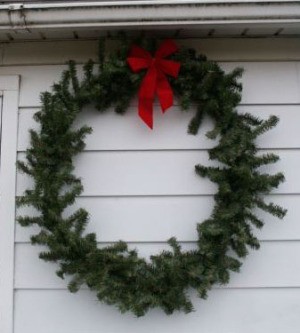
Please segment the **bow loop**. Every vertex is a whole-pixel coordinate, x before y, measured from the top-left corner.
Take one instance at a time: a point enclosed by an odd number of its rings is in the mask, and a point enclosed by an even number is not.
[[[178,49],[178,48],[174,41],[173,41],[169,39],[164,41],[163,42],[158,49],[155,54],[155,57],[158,58],[164,58],[169,56],[179,50]]]
[[[178,76],[180,68],[180,64],[177,62],[171,60],[159,59],[157,61],[157,65],[158,65],[161,71],[175,78]]]
[[[148,68],[151,64],[152,63],[152,59],[151,54],[147,51],[139,47],[140,46],[133,45],[130,52],[128,59],[127,57],[127,62],[134,73],[135,72],[139,72],[140,70]]]
[[[133,45],[131,48],[129,56],[132,57],[136,58],[140,58],[151,59],[152,58],[150,53],[142,48],[136,45]]]
[[[127,62],[132,71],[136,73],[143,69],[149,69],[142,81],[139,91],[139,115],[148,126],[152,129],[153,127],[153,105],[155,93],[158,95],[159,101],[163,112],[173,105],[173,92],[166,76],[166,74],[176,78],[178,75],[180,68],[180,63],[170,60],[162,59],[172,54],[178,50],[177,45],[171,40],[165,40],[156,51],[154,59],[149,52],[135,45],[131,49]]]

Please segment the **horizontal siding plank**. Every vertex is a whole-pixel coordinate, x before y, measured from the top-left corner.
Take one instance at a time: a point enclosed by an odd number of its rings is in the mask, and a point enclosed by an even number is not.
[[[72,207],[66,210],[66,214],[71,214],[76,208],[83,207],[90,213],[90,221],[87,227],[87,232],[96,232],[98,241],[105,242],[113,242],[121,239],[126,241],[135,242],[142,242],[165,241],[174,235],[179,241],[193,241],[197,240],[196,224],[201,222],[210,216],[214,203],[213,196],[202,196],[188,197],[118,197],[114,198],[88,197],[80,197]],[[255,232],[257,236],[262,240],[300,240],[300,224],[297,217],[300,216],[300,195],[273,195],[267,197],[267,202],[271,201],[289,210],[283,221],[261,211],[257,211],[258,216],[264,220],[265,224],[264,228]],[[30,236],[38,232],[39,227],[22,227],[17,224],[15,242],[29,242]],[[36,214],[33,209],[28,207],[18,209],[18,215],[27,215],[32,216]]]
[[[244,88],[242,100],[242,104],[291,104],[300,103],[300,82],[299,78],[300,66],[300,62],[229,62],[220,64],[227,72],[238,66],[244,67],[245,71],[241,80],[243,84]],[[0,68],[0,75],[12,75],[16,74],[21,76],[21,85],[19,107],[32,107],[40,105],[39,95],[43,91],[49,90],[55,81],[59,80],[61,73],[66,66],[58,65],[43,65],[39,66],[18,66],[4,67]]]
[[[134,152],[85,152],[75,158],[75,173],[82,178],[85,196],[97,196],[102,195],[106,196],[147,195],[186,195],[213,194],[216,190],[216,186],[206,178],[198,177],[194,170],[194,165],[200,164],[205,165],[217,165],[208,160],[207,151],[158,151],[150,152],[146,151]],[[300,193],[300,173],[294,171],[300,169],[300,153],[296,150],[274,150],[273,152],[279,155],[281,160],[276,164],[261,168],[262,172],[273,173],[280,171],[284,172],[286,180],[274,193]],[[31,179],[24,174],[18,173],[17,178],[17,195],[22,195],[25,189],[31,187]],[[19,153],[18,157],[20,160],[24,157],[24,153]]]
[[[293,242],[262,242],[260,251],[251,251],[248,257],[244,260],[244,264],[239,274],[235,273],[231,273],[231,282],[225,287],[236,288],[252,288],[275,287],[300,287],[300,261],[298,260],[300,251],[300,240]],[[67,283],[56,276],[55,272],[57,265],[44,262],[38,258],[38,252],[44,248],[25,244],[16,244],[15,279],[15,288],[20,289],[49,289],[66,288]],[[148,258],[153,254],[156,254],[164,250],[172,249],[165,243],[138,243],[136,244],[129,244],[130,248],[136,248],[141,256]],[[196,247],[193,243],[184,243],[181,247],[185,250],[190,250]]]
[[[138,116],[137,107],[131,107],[124,116],[117,115],[112,111],[101,114],[91,107],[85,109],[78,117],[75,127],[79,127],[85,124],[93,128],[93,133],[87,136],[86,143],[86,150],[146,150],[169,149],[208,149],[213,147],[216,143],[205,136],[205,133],[212,128],[212,123],[209,119],[205,119],[199,130],[199,135],[195,136],[187,134],[187,129],[189,122],[193,116],[194,110],[187,112],[182,112],[179,107],[175,106],[163,115],[157,108],[155,115],[155,122],[154,131],[148,130]],[[250,113],[263,119],[267,119],[271,115],[275,115],[279,117],[280,121],[276,128],[259,137],[257,143],[260,148],[300,148],[300,133],[299,129],[300,119],[300,105],[274,105],[254,106],[240,106],[238,110],[241,113]],[[33,118],[34,113],[38,111],[38,108],[30,109],[20,109],[19,120],[18,151],[25,151],[29,145],[29,134],[28,130],[32,128],[37,130],[39,127]]]
[[[178,45],[195,48],[197,51],[207,55],[209,58],[220,61],[259,60],[300,60],[300,43],[299,38],[288,38],[284,39],[266,38],[261,39],[255,38],[224,38],[212,39],[208,38],[202,39],[176,39]],[[3,65],[37,64],[63,64],[70,59],[80,62],[83,62],[90,58],[97,62],[98,44],[97,40],[65,41],[18,42],[2,44],[3,55],[1,59]],[[108,45],[109,50],[113,45]],[[83,34],[79,30],[79,35]],[[115,44],[115,42],[111,42],[110,44]],[[183,35],[186,32],[182,31]]]
[[[15,333],[78,333],[94,333],[98,332],[115,333],[164,333],[168,332],[179,333],[185,332],[194,333],[201,331],[207,333],[298,333],[300,325],[299,306],[300,289],[289,289],[227,290],[213,290],[207,300],[199,300],[192,296],[196,311],[188,315],[177,313],[171,316],[167,316],[159,310],[153,310],[145,317],[137,319],[132,314],[121,314],[111,306],[103,305],[96,301],[95,295],[87,291],[83,291],[76,295],[71,294],[66,291],[17,291],[15,297]]]

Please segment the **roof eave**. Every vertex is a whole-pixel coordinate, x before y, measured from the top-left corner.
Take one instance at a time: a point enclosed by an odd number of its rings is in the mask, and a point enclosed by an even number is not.
[[[51,29],[62,30],[102,28],[107,29],[114,28],[131,29],[135,28],[178,27],[197,27],[246,24],[250,26],[256,25],[263,26],[280,23],[281,25],[290,24],[300,24],[300,1],[294,1],[222,1],[178,1],[162,0],[160,1],[126,1],[58,3],[46,4],[13,4],[0,6],[0,32],[7,32],[24,30],[39,31]]]

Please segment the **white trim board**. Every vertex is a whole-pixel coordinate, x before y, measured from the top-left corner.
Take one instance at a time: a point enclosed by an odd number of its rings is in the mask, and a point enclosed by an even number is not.
[[[19,76],[17,75],[1,75],[0,78],[0,94],[1,96],[3,92],[12,91],[18,91],[19,89]]]
[[[14,293],[14,244],[15,222],[15,203],[16,181],[16,158],[17,136],[18,122],[19,76],[2,76],[0,79],[0,90],[2,90],[3,101],[2,114],[1,166],[0,181],[1,194],[0,209],[0,223],[1,227],[0,238],[0,333],[13,333]]]

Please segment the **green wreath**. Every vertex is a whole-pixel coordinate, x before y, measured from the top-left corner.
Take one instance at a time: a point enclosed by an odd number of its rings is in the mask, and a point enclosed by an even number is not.
[[[218,139],[216,146],[209,150],[209,158],[220,163],[220,167],[206,167],[198,164],[195,168],[197,175],[208,178],[218,186],[215,197],[215,205],[210,218],[197,225],[198,240],[194,250],[184,252],[174,237],[169,239],[170,250],[152,256],[149,260],[139,257],[136,250],[130,250],[125,242],[119,241],[109,246],[98,248],[95,233],[84,233],[88,218],[88,212],[82,208],[66,218],[63,212],[84,191],[80,179],[73,174],[73,157],[85,148],[84,137],[93,130],[86,126],[76,129],[72,127],[75,119],[85,105],[92,104],[101,112],[114,105],[116,113],[123,114],[140,86],[144,73],[133,74],[126,63],[130,43],[124,40],[119,50],[104,58],[104,42],[101,40],[98,69],[91,60],[84,64],[83,79],[78,81],[75,63],[70,61],[68,69],[63,72],[61,81],[53,86],[53,91],[41,94],[42,108],[33,117],[42,126],[39,132],[30,129],[31,145],[26,154],[27,162],[18,161],[19,169],[34,179],[34,188],[26,190],[23,196],[18,198],[18,204],[32,206],[41,213],[38,217],[26,216],[18,217],[18,222],[23,226],[39,225],[41,232],[31,237],[32,244],[46,245],[48,250],[38,256],[45,261],[57,262],[59,266],[58,277],[73,276],[67,288],[75,293],[83,283],[96,292],[100,301],[117,306],[121,312],[130,311],[142,317],[149,309],[159,307],[168,315],[179,309],[187,313],[194,310],[187,291],[190,287],[195,288],[200,298],[206,298],[208,290],[215,284],[225,284],[229,282],[230,271],[239,271],[241,261],[248,253],[248,248],[259,249],[259,242],[253,233],[253,227],[261,228],[264,222],[252,212],[257,207],[280,218],[284,217],[286,211],[272,203],[265,203],[262,197],[285,180],[282,173],[271,175],[259,171],[260,166],[276,162],[279,157],[273,154],[257,154],[256,138],[277,124],[278,120],[274,115],[264,121],[247,114],[240,114],[235,110],[241,98],[241,84],[237,82],[242,73],[242,69],[236,69],[226,75],[218,64],[197,53],[192,49],[182,49],[170,58],[181,63],[180,76],[176,79],[170,79],[170,83],[179,100],[183,110],[189,110],[191,103],[196,104],[196,110],[187,130],[191,134],[197,134],[203,116],[208,116],[214,120],[214,129],[205,134],[211,139]],[[155,47],[155,41],[141,41],[142,46],[152,52]]]

